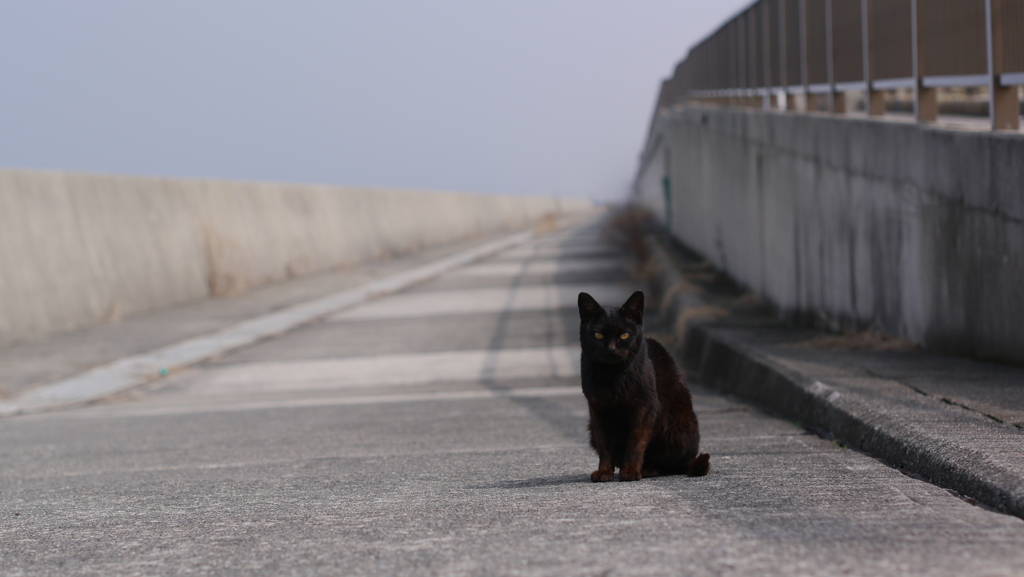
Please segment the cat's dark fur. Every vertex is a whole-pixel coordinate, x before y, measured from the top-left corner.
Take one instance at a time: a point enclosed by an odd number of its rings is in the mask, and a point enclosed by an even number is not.
[[[590,443],[599,455],[599,468],[590,475],[593,482],[612,481],[615,468],[619,468],[619,481],[631,481],[658,475],[683,474],[694,476],[706,475],[709,469],[709,454],[698,454],[699,440],[698,422],[692,407],[691,395],[673,358],[658,341],[643,336],[643,292],[637,291],[620,307],[603,307],[587,293],[579,293],[582,387],[588,402],[590,415]]]

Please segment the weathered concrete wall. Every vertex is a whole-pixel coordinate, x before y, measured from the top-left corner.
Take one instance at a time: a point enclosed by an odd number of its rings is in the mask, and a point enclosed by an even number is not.
[[[673,231],[680,239],[789,316],[803,317],[846,329],[873,326],[937,350],[1024,363],[1024,136],[1013,134],[960,131],[893,122],[710,107],[688,107],[659,113],[636,181],[638,198],[654,210],[664,209],[652,184],[665,172],[665,154],[670,159]]]
[[[54,331],[67,330],[210,295],[230,294],[264,283],[505,230],[523,229],[547,216],[591,209],[590,201],[340,187],[153,178],[0,169],[0,343],[33,338]]]

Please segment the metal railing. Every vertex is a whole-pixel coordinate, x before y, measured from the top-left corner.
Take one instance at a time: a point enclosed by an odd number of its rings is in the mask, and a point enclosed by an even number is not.
[[[1020,129],[1019,86],[1024,86],[1024,0],[758,0],[689,51],[689,56],[678,65],[672,78],[663,83],[658,106],[694,99],[708,99],[735,105],[758,105],[771,108],[804,109],[844,112],[845,92],[864,92],[865,110],[872,115],[883,115],[886,109],[885,91],[911,89],[916,119],[923,122],[935,121],[938,114],[937,89],[956,87],[988,88],[989,113],[992,129]]]

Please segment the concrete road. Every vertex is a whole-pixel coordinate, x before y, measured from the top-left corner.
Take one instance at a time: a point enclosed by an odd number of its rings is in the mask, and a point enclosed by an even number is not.
[[[705,478],[665,477],[630,483],[591,484],[588,477],[598,461],[585,442],[586,404],[579,390],[576,294],[585,289],[600,300],[621,301],[633,288],[619,254],[603,243],[594,224],[551,234],[398,294],[380,298],[86,408],[0,419],[0,575],[230,574],[285,575],[1014,575],[1024,574],[1024,520],[988,511],[743,403],[694,386],[704,450],[712,454],[712,472]]]

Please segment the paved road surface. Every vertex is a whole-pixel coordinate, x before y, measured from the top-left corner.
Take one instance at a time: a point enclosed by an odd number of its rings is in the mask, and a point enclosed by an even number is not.
[[[981,508],[740,402],[694,387],[704,449],[712,454],[712,473],[706,478],[666,477],[631,483],[590,484],[596,458],[585,444],[586,403],[579,391],[576,296],[582,289],[610,302],[621,301],[634,288],[617,253],[603,243],[594,224],[560,231],[395,295],[373,301],[87,408],[0,420],[0,574],[535,575],[847,574],[1024,575],[1024,521]]]

